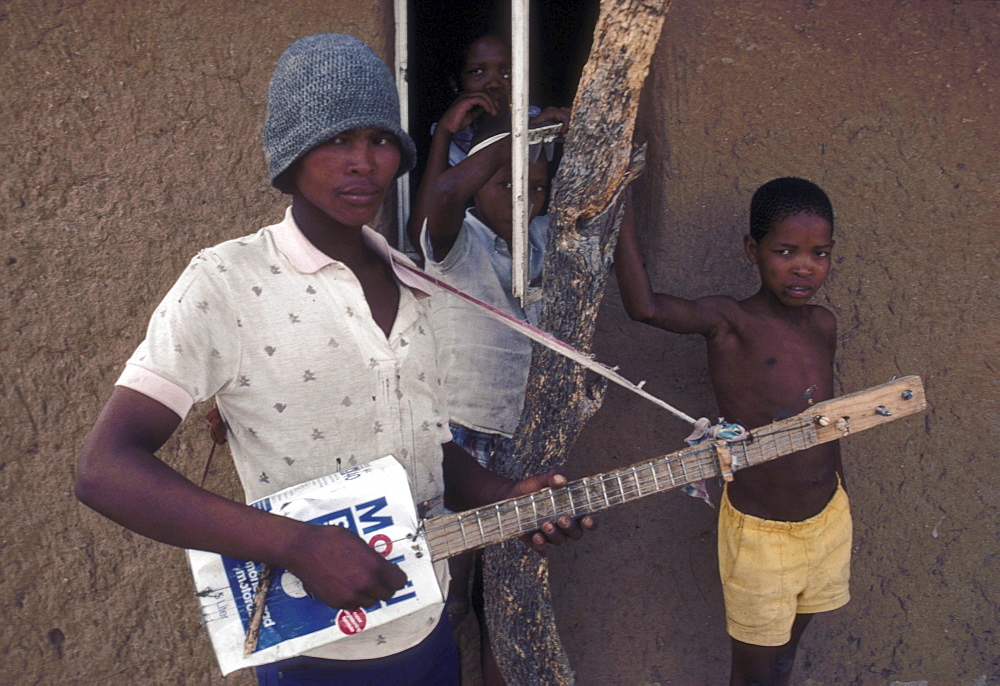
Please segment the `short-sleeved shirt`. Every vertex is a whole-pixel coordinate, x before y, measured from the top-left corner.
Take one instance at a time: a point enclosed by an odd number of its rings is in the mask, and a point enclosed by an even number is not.
[[[532,351],[532,340],[494,319],[478,308],[444,291],[431,299],[431,317],[438,343],[439,359],[452,421],[474,430],[509,437],[513,435],[520,421]],[[455,243],[442,261],[435,261],[429,235],[425,229],[421,238],[428,273],[495,308],[532,324],[537,324],[542,302],[534,302],[524,309],[512,292],[512,257],[507,243],[480,220],[471,208],[466,214]],[[536,286],[541,277],[548,230],[548,216],[534,218],[529,226],[529,279]]]
[[[398,272],[400,304],[388,338],[373,319],[359,282],[350,268],[319,251],[302,235],[289,210],[281,223],[203,251],[194,258],[152,316],[146,337],[129,361],[118,383],[154,398],[184,417],[193,403],[214,397],[228,427],[229,445],[249,503],[291,486],[390,454],[405,466],[415,502],[438,500],[443,493],[442,444],[450,439],[433,334],[420,284],[402,270]],[[392,654],[418,643],[435,626],[441,607],[392,623],[392,635],[373,636],[363,633],[334,643],[337,648],[316,656],[338,659],[365,659]],[[405,261],[377,232],[365,228],[364,240],[391,265],[391,254]],[[447,565],[438,566],[443,590],[447,587]]]

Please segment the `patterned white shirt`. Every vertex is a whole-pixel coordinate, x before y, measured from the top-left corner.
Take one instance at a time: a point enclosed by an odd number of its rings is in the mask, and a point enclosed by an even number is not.
[[[520,423],[532,352],[532,341],[521,333],[506,326],[471,304],[445,292],[430,299],[431,318],[438,344],[439,366],[443,370],[445,389],[453,422],[477,431],[511,437]],[[542,304],[539,300],[524,309],[512,291],[512,255],[505,240],[496,234],[469,209],[454,243],[444,259],[435,262],[429,234],[425,227],[421,237],[427,272],[471,296],[521,320],[537,325]],[[537,286],[541,280],[549,223],[548,216],[537,216],[528,226],[529,260],[529,280]]]
[[[163,300],[150,321],[147,333],[117,383],[159,400],[183,418],[193,403],[214,397],[228,426],[229,445],[248,503],[288,487],[391,454],[406,467],[415,503],[439,499],[443,492],[441,444],[451,440],[436,359],[434,335],[427,318],[424,288],[416,277],[394,269],[401,286],[398,311],[388,338],[373,319],[359,281],[347,266],[325,255],[309,242],[296,225],[289,209],[283,222],[199,253]],[[369,636],[366,632],[340,641],[320,656],[338,659],[366,659],[395,653],[418,643],[433,627],[442,608],[438,607],[392,624],[392,635]],[[365,227],[364,240],[390,264],[393,251],[381,235]],[[438,571],[444,592],[447,587],[446,564]]]

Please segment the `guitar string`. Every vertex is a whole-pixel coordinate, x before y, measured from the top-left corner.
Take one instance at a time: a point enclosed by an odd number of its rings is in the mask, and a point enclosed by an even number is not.
[[[465,523],[469,519],[487,517],[491,520],[488,533],[504,535],[504,516],[509,516],[512,512],[516,514],[530,503],[533,511],[532,516],[527,519],[528,525],[516,528],[518,532],[529,531],[537,528],[543,522],[569,513],[556,504],[556,498],[572,501],[574,493],[587,495],[588,501],[595,490],[599,491],[597,497],[605,506],[628,501],[632,493],[621,483],[621,470],[601,475],[597,478],[589,478],[569,484],[566,489],[544,493],[541,499],[551,500],[553,506],[539,516],[537,505],[540,499],[537,494],[528,494],[497,507],[489,514],[475,514],[470,517],[445,515],[436,526],[425,527],[424,531],[430,542],[442,537],[437,534],[442,534],[449,553],[455,549],[455,538],[461,539],[458,543],[460,550],[469,546]],[[636,474],[642,471],[655,470],[657,459],[649,463],[644,463],[625,469]],[[708,451],[699,449],[688,453],[687,458],[700,459],[699,453]],[[484,536],[478,540],[484,545],[491,538]],[[677,462],[679,458],[669,458],[669,462]],[[699,461],[699,474],[704,472]]]
[[[682,449],[676,454],[666,455],[594,477],[587,477],[570,483],[567,488],[529,494],[505,503],[498,503],[475,511],[472,517],[460,512],[434,519],[445,520],[437,526],[425,527],[426,521],[420,523],[418,530],[426,535],[429,547],[440,547],[445,554],[443,559],[455,554],[454,537],[460,533],[462,541],[456,552],[488,545],[491,537],[509,538],[538,528],[543,522],[566,515],[575,516],[581,509],[575,505],[575,495],[585,494],[588,511],[594,511],[592,495],[596,489],[600,490],[598,510],[625,503],[643,496],[643,486],[651,486],[649,493],[664,492],[678,488],[694,480],[715,474],[716,454],[711,444],[700,444],[688,449]],[[739,442],[746,457],[748,446],[757,452],[761,451],[760,442],[765,439],[783,437],[790,443],[792,452],[809,446],[803,444],[797,447],[792,432],[798,432],[800,441],[804,443],[805,431],[812,426],[810,422],[754,434],[752,442]],[[474,521],[479,529],[481,544],[470,547],[468,533],[463,525],[468,521]],[[532,505],[533,517],[522,521],[522,508],[528,501]],[[214,612],[202,607],[202,622],[207,623],[216,619]],[[666,470],[670,485],[664,488],[659,482],[658,470]],[[538,502],[551,503],[551,511],[539,515]],[[517,533],[506,535],[504,521],[511,518],[512,512],[517,522],[509,522],[509,529]],[[679,481],[672,469],[679,464],[685,480]],[[688,462],[692,470],[697,469],[698,476],[693,479],[688,475]],[[568,510],[561,507],[558,501],[568,503]],[[617,484],[618,488],[609,490],[608,483]],[[392,543],[408,540],[410,536]]]
[[[565,515],[576,515],[581,510],[573,504],[575,495],[585,493],[589,504],[594,486],[600,486],[604,508],[642,497],[643,486],[653,486],[650,492],[660,492],[677,488],[698,479],[717,474],[714,470],[706,473],[706,467],[715,467],[717,462],[715,451],[711,444],[701,444],[692,450],[684,449],[674,457],[665,456],[600,475],[600,478],[588,477],[571,483],[567,488],[523,496],[501,505],[474,511],[474,515],[453,517],[447,515],[434,519],[444,520],[438,526],[421,527],[428,538],[437,540],[441,532],[450,554],[451,532],[457,529],[461,534],[463,546],[469,546],[469,537],[464,525],[467,521],[475,521],[480,529],[481,546],[489,543],[497,535],[504,537],[505,517],[514,512],[518,517],[518,525],[508,527],[516,532],[511,537],[537,528],[542,522]],[[813,423],[808,421],[803,423],[754,435],[753,445],[764,439],[784,437],[790,447],[785,454],[809,447],[804,431]],[[525,527],[520,520],[520,508],[531,502],[535,515],[527,521],[534,526]],[[659,487],[657,469],[667,468],[670,484],[667,488]],[[552,510],[539,517],[536,505],[541,500],[552,501]],[[673,474],[672,466],[679,464],[686,480],[679,483]],[[698,476],[692,479],[687,473],[688,463],[698,470]],[[569,509],[557,507],[556,498],[569,502]],[[608,493],[607,483],[618,484],[617,492]],[[629,487],[621,481],[624,476],[635,484]],[[799,444],[791,434],[798,431]],[[748,447],[743,445],[744,455],[748,457]]]
[[[668,489],[658,487],[659,474],[665,466],[669,468],[672,463],[680,463],[686,474],[688,462],[698,470],[699,477],[704,477],[706,465],[714,467],[714,452],[707,460],[703,459],[705,450],[695,450],[674,458],[655,460],[604,475],[599,479],[585,479],[575,483],[569,489],[551,492],[546,499],[552,500],[555,495],[566,503],[562,508],[554,505],[545,517],[536,517],[533,528],[537,528],[538,524],[552,517],[558,517],[566,514],[575,515],[580,511],[574,501],[581,491],[586,494],[588,502],[596,484],[600,485],[604,494],[605,506],[609,507],[642,497],[644,485],[648,492],[660,492]],[[490,536],[481,538],[479,542],[489,543],[492,536],[498,535],[504,537],[504,530],[513,528],[516,534],[525,529],[510,526],[500,515],[503,511],[495,507],[495,512],[482,514],[489,522],[488,532]],[[798,429],[801,435],[803,427],[788,427],[782,432],[789,445],[790,453],[809,446],[805,443],[799,444],[793,440],[792,432]],[[506,505],[506,512],[519,509],[523,498]],[[606,486],[609,482],[618,487],[609,495]],[[671,487],[685,485],[671,478]],[[457,524],[461,527],[462,522],[445,522],[444,527]],[[467,538],[463,538],[463,543],[468,544]],[[745,455],[750,455],[744,450]]]

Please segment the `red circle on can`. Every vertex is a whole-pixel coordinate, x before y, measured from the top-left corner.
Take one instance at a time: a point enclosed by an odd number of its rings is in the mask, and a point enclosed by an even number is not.
[[[366,627],[367,621],[366,613],[361,608],[353,611],[343,610],[337,615],[337,625],[342,632],[347,635],[353,635],[359,633]]]
[[[371,548],[384,557],[388,557],[392,550],[392,541],[386,534],[377,534],[370,539],[368,543]]]

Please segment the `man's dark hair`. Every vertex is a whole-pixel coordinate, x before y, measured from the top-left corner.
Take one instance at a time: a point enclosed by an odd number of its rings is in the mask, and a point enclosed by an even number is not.
[[[790,216],[801,213],[812,214],[828,221],[832,229],[834,222],[834,215],[832,205],[826,193],[814,183],[804,179],[792,177],[782,177],[770,181],[759,187],[752,197],[750,212],[750,236],[758,242],[773,228],[776,223]]]

